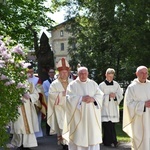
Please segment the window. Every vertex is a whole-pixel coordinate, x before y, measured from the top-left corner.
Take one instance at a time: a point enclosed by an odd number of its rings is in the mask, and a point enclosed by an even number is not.
[[[61,43],[61,51],[64,51],[64,43]]]
[[[64,34],[62,29],[60,32],[60,36],[63,37],[63,33]]]

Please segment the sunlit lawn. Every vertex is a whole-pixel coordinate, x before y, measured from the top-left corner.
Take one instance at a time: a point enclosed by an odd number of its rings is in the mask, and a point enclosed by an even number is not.
[[[122,129],[122,123],[116,123],[115,128],[116,126],[116,130],[117,136],[118,141],[123,142],[130,142],[130,138],[129,137]]]
[[[120,120],[122,120],[118,123],[116,123],[115,128],[116,126],[117,137],[118,141],[123,142],[130,142],[130,139],[128,135],[122,130],[122,126],[123,112],[123,100],[120,105]]]
[[[118,141],[123,142],[130,142],[130,139],[128,135],[122,130],[122,126],[123,114],[123,102],[121,102],[120,107],[120,120],[121,120],[118,124],[117,122],[115,126],[116,126],[117,137]]]

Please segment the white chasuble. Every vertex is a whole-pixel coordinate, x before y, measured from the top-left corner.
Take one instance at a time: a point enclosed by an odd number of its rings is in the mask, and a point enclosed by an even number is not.
[[[135,79],[128,87],[125,94],[124,104],[123,123],[123,131],[125,132],[131,137],[132,147],[133,150],[150,150],[150,108],[144,108],[145,102],[145,101],[150,100],[150,81],[148,80],[147,79],[146,83],[141,83],[137,80],[139,79]]]

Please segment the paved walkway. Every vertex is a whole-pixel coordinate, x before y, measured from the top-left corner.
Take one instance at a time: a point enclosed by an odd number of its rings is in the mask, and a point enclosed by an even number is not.
[[[57,145],[57,137],[56,135],[50,136],[46,136],[45,133],[45,128],[43,129],[44,135],[44,136],[40,138],[36,139],[38,140],[38,147],[32,148],[30,149],[33,150],[62,150],[62,146]],[[101,148],[99,149],[104,150],[131,150],[130,145],[130,143],[128,143],[120,142],[119,146],[116,148],[112,147],[108,147],[104,146],[101,144],[100,146]],[[11,148],[8,150],[16,150],[16,148]]]
[[[56,135],[51,136],[47,136],[45,135],[44,137],[40,138],[38,138],[38,147],[32,148],[30,149],[33,150],[62,150],[62,147],[58,145],[57,144],[57,139]],[[101,143],[100,148],[102,150],[131,150],[130,145],[130,143],[125,143],[121,142],[119,146],[116,148],[113,147],[109,147],[103,146]],[[11,148],[8,150],[16,150],[16,148]],[[0,150],[2,150],[1,148]]]
[[[40,145],[36,148],[32,148],[32,150],[62,150],[62,147],[57,145],[56,135],[52,135],[54,136],[45,136],[43,137],[38,139],[38,144]],[[130,145],[130,143],[125,143],[121,142],[119,146],[117,148],[111,147],[107,147],[102,145],[102,144],[100,145],[101,149],[102,150],[131,150]]]

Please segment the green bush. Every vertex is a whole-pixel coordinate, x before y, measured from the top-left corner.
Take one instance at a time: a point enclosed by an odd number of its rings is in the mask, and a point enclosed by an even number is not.
[[[0,147],[5,147],[7,142],[8,142],[9,136],[9,135],[7,127],[8,127],[10,122],[15,120],[17,118],[18,114],[18,108],[19,106],[22,102],[22,98],[23,96],[27,96],[27,92],[28,86],[27,82],[26,69],[29,64],[25,63],[24,59],[25,61],[26,54],[22,49],[21,45],[16,45],[15,47],[15,42],[10,40],[10,38],[6,38],[0,37]]]

